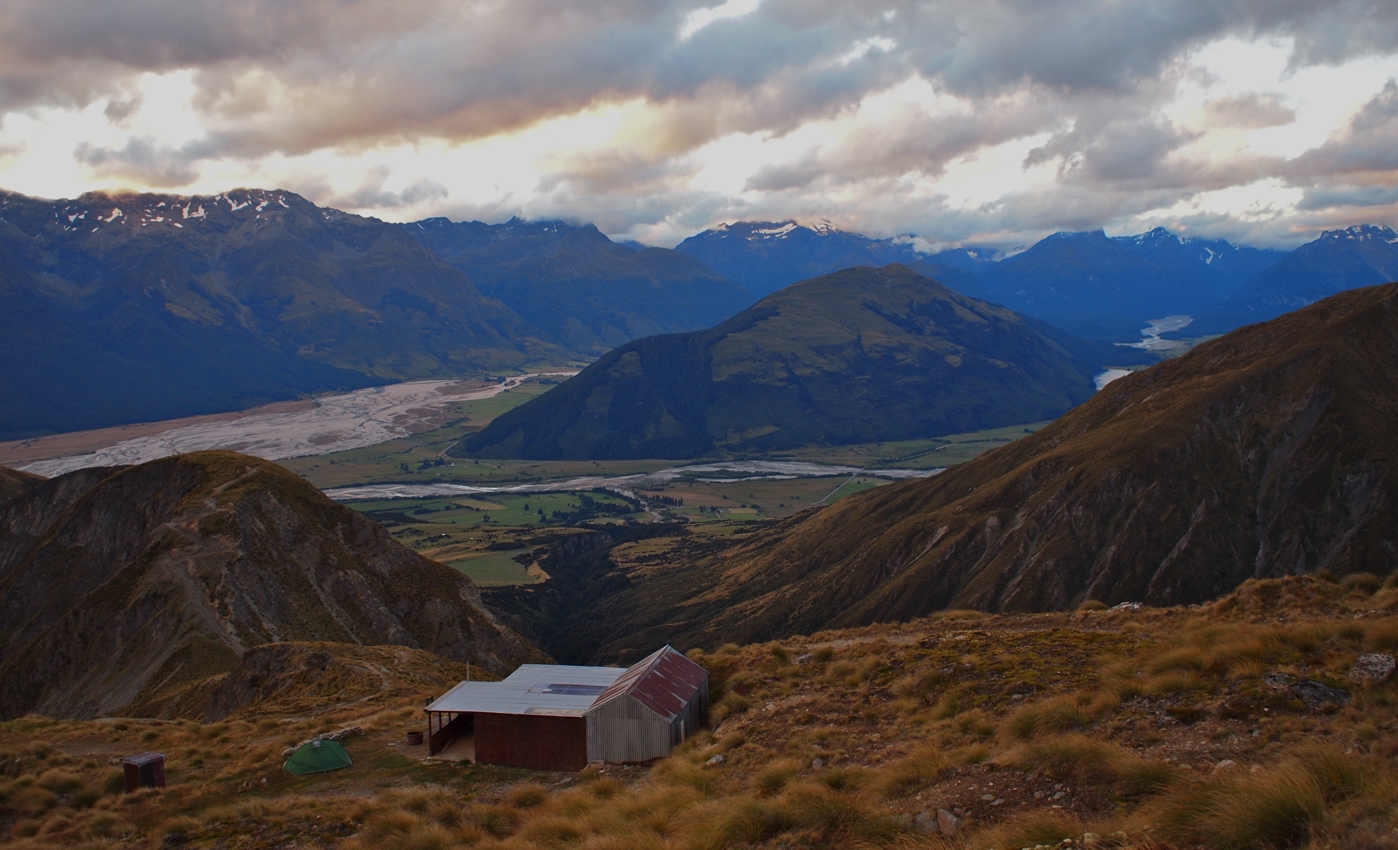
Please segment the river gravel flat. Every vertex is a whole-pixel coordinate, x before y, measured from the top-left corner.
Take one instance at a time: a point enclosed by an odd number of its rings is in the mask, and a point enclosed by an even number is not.
[[[778,480],[799,478],[861,475],[897,480],[929,477],[945,470],[871,469],[797,461],[732,461],[677,466],[648,473],[619,476],[590,476],[536,483],[493,487],[461,484],[383,484],[336,488],[325,491],[326,495],[338,501],[352,501],[453,496],[468,496],[473,494],[581,491],[603,489],[629,494],[638,489],[653,489],[683,478],[700,481]]]
[[[439,380],[407,382],[320,398],[309,408],[276,413],[254,413],[235,418],[181,426],[119,442],[92,452],[42,460],[21,467],[25,471],[49,477],[84,468],[137,464],[180,453],[212,449],[227,449],[271,460],[318,455],[380,444],[422,430],[421,424],[440,416],[443,408],[462,401],[489,398],[513,388],[529,378],[547,375],[566,376],[577,372],[545,372],[513,377],[486,387],[461,391],[461,381]]]

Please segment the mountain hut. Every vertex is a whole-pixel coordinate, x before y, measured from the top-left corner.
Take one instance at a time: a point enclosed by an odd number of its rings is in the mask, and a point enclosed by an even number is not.
[[[426,707],[429,727],[429,755],[437,755],[460,738],[472,738],[476,762],[536,769],[579,770],[596,762],[635,763],[663,757],[702,725],[708,710],[708,672],[668,645],[628,668],[589,667],[556,665],[523,665],[501,682],[462,682]]]

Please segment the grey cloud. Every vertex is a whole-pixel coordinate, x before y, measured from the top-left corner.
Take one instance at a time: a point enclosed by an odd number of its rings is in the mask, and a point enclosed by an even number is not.
[[[794,162],[768,165],[750,177],[746,189],[757,191],[777,191],[804,187],[818,181],[839,184],[874,178],[917,174],[931,177],[942,173],[950,162],[975,150],[1057,128],[1062,122],[1062,104],[1053,97],[1024,99],[1016,98],[981,102],[973,112],[934,116],[918,112],[898,114],[877,123],[858,128],[846,141],[828,150],[811,150]]]
[[[1373,98],[1358,112],[1345,132],[1297,158],[1287,167],[1287,172],[1296,182],[1307,183],[1326,175],[1358,175],[1363,174],[1388,175],[1390,179],[1398,177],[1398,84],[1391,78],[1379,94]]]
[[[1329,210],[1348,207],[1380,207],[1398,204],[1398,186],[1361,186],[1344,185],[1313,187],[1307,188],[1297,206],[1303,210]]]
[[[1398,38],[1397,16],[1375,0],[1347,4],[1364,19],[1335,22],[1334,4],[1317,0],[1236,0],[1224,4],[1202,0],[1089,1],[961,0],[934,3],[904,0],[872,5],[859,0],[769,0],[756,13],[713,23],[682,43],[675,37],[686,14],[716,0],[601,0],[584,4],[563,0],[396,2],[392,0],[252,0],[242,3],[194,3],[165,0],[11,0],[0,12],[0,104],[87,103],[140,72],[197,69],[198,106],[217,127],[212,142],[220,154],[246,156],[432,136],[466,139],[517,127],[597,103],[639,96],[669,106],[677,119],[708,109],[713,121],[690,121],[674,135],[693,147],[725,132],[784,132],[810,118],[834,115],[868,93],[919,72],[957,92],[977,96],[1031,88],[1068,93],[1114,92],[1149,99],[1157,79],[1193,46],[1227,34],[1296,36],[1299,61],[1324,61],[1381,48]],[[869,37],[889,39],[896,46],[850,62],[839,60]]]
[[[152,187],[173,188],[186,185],[198,178],[199,172],[189,157],[178,151],[162,145],[151,137],[136,137],[129,140],[125,146],[116,149],[93,146],[83,142],[74,149],[74,159],[87,166],[98,176],[119,177],[137,181]]]
[[[1296,121],[1296,113],[1281,103],[1280,98],[1274,94],[1251,93],[1243,96],[1222,98],[1205,104],[1205,111],[1214,126],[1254,129],[1285,125]]]
[[[191,69],[209,138],[173,152],[143,138],[116,149],[82,148],[79,159],[100,174],[121,174],[167,186],[193,179],[201,161],[414,141],[423,137],[470,140],[597,105],[644,97],[653,106],[654,132],[637,149],[590,155],[562,165],[528,198],[505,198],[479,210],[539,216],[571,210],[616,232],[653,237],[726,216],[838,215],[899,233],[895,220],[914,221],[938,238],[1028,239],[1036,228],[1091,227],[1134,218],[1202,191],[1282,174],[1319,200],[1328,174],[1362,187],[1398,177],[1398,90],[1379,96],[1336,138],[1289,164],[1261,157],[1181,164],[1171,155],[1191,138],[1157,114],[1173,94],[1189,51],[1224,36],[1294,39],[1293,67],[1398,51],[1398,5],[1386,0],[886,0],[768,0],[753,14],[715,22],[681,43],[675,37],[687,13],[719,0],[422,0],[255,0],[221,4],[166,0],[12,0],[0,5],[0,109],[85,105],[104,99],[115,122],[136,110],[133,82],[143,72]],[[683,155],[729,132],[784,134],[812,119],[840,116],[863,99],[916,75],[968,101],[968,114],[944,117],[904,114],[754,175],[740,199],[678,189],[690,172]],[[987,146],[1040,133],[1052,135],[1025,163],[1060,162],[1060,186],[1052,193],[1008,197],[979,211],[952,210],[899,190],[900,177],[935,178],[949,162]],[[466,209],[435,184],[385,192],[385,175],[370,173],[359,189],[338,197],[322,183],[306,193],[320,200],[393,212]],[[1212,104],[1211,121],[1238,127],[1274,126],[1295,117],[1274,95],[1259,94]],[[850,59],[853,48],[883,38],[894,46]]]

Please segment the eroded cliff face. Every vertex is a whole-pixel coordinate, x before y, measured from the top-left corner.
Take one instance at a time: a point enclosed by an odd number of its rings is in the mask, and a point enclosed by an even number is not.
[[[203,452],[122,468],[83,471],[45,481],[0,504],[0,682],[0,718],[33,711],[52,716],[87,717],[121,713],[131,706],[160,704],[162,695],[234,669],[249,648],[269,643],[315,641],[360,645],[399,645],[503,672],[539,653],[487,612],[469,579],[396,543],[382,527],[329,500],[301,479],[269,462],[228,452]]]

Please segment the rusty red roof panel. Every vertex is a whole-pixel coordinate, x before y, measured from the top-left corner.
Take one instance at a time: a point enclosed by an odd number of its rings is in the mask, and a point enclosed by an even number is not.
[[[598,696],[592,707],[596,708],[624,694],[629,694],[651,710],[668,719],[672,719],[680,713],[707,681],[707,671],[667,645],[631,667],[610,687]]]

